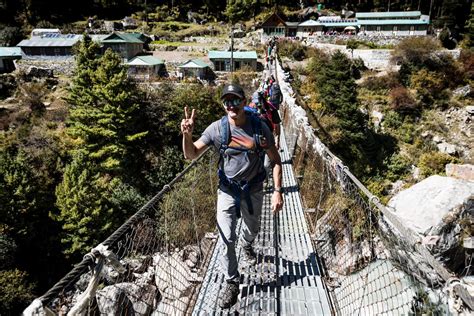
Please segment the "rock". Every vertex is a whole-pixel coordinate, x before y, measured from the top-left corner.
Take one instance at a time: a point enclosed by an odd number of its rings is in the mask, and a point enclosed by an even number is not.
[[[454,208],[463,204],[474,192],[474,182],[449,177],[445,177],[434,175],[418,183],[407,189],[400,192],[389,201],[388,205],[394,209],[394,213],[404,225],[419,234],[424,234],[429,231],[432,227],[441,223],[444,216],[448,214]]]
[[[466,86],[461,87],[454,90],[453,93],[454,96],[460,96],[464,97],[468,95],[471,92],[470,85],[466,85]]]
[[[52,69],[30,66],[27,71],[26,75],[29,77],[30,77],[44,78],[53,77],[53,71]]]
[[[96,293],[96,297],[100,313],[104,315],[150,315],[154,309],[154,304],[157,294],[158,296],[157,289],[154,285],[149,284],[141,287],[132,283],[119,283],[114,285],[108,286]]]
[[[450,163],[445,166],[446,174],[449,177],[453,177],[459,179],[469,180],[474,181],[474,165],[470,164],[454,164]]]
[[[405,183],[403,180],[397,180],[397,181],[391,184],[391,187],[390,194],[393,195],[401,191]]]
[[[374,110],[373,112],[372,110],[372,116],[375,127],[376,127],[380,126],[380,124],[383,120],[384,116],[383,113],[379,112]]]
[[[421,134],[421,135],[423,138],[427,138],[427,137],[431,136],[431,135],[430,131],[423,131]]]
[[[420,168],[416,167],[413,165],[412,164],[411,168],[413,179],[418,180],[420,179]]]
[[[474,115],[474,106],[466,106],[465,109],[468,114],[473,115]]]
[[[444,139],[440,136],[438,135],[434,135],[432,141],[433,139],[433,142],[437,144],[443,142]]]
[[[448,155],[453,155],[457,154],[457,151],[456,146],[445,142],[442,142],[438,144],[437,147],[440,152],[450,154]]]

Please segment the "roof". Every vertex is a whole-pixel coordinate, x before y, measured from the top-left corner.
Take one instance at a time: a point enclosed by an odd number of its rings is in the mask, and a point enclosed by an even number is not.
[[[399,19],[391,19],[389,20],[359,20],[358,23],[360,25],[421,25],[425,24],[425,25],[429,24],[429,20],[419,20]]]
[[[106,37],[101,40],[102,43],[136,43],[143,44],[143,41],[139,40],[135,36],[128,33],[112,33]]]
[[[286,24],[284,20],[276,13],[272,13],[261,25],[262,26],[260,27],[282,26],[280,25],[286,26]]]
[[[180,68],[205,68],[210,66],[204,62],[203,61],[198,59],[193,59],[195,60],[189,60],[184,63],[184,64],[177,66]]]
[[[236,59],[257,59],[257,55],[256,51],[234,51],[233,54],[233,58]],[[208,54],[209,59],[230,59],[231,57],[231,52],[229,51],[209,51]]]
[[[286,22],[286,26],[289,27],[297,27],[299,24],[299,22]]]
[[[321,22],[313,20],[309,20],[305,21],[299,24],[298,26],[322,26],[323,24]]]
[[[395,11],[391,12],[364,12],[356,13],[356,18],[389,18],[408,17],[418,17],[422,14],[421,13],[420,11]]]
[[[61,31],[57,28],[36,28],[32,30],[32,34],[33,32],[46,33],[58,33]]]
[[[15,46],[19,47],[71,47],[81,40],[82,35],[70,34],[66,34],[66,35],[49,33],[43,36],[33,37],[30,39],[23,40]]]
[[[150,55],[146,55],[148,56],[137,56],[132,59],[128,62],[126,63],[127,65],[136,66],[150,66],[164,64],[163,60]]]
[[[354,26],[358,25],[360,21],[359,22],[355,20],[349,21],[340,20],[338,21],[333,22],[325,21],[321,23],[321,24],[327,27],[339,27]],[[374,20],[374,22],[379,22],[382,20]],[[381,23],[377,23],[375,24],[379,24]]]
[[[21,49],[20,47],[0,47],[0,57],[20,57],[22,56]]]

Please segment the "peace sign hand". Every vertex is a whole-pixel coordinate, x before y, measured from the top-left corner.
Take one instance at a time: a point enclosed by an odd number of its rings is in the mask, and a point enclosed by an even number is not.
[[[184,110],[185,114],[185,118],[182,120],[181,125],[181,131],[184,136],[192,136],[193,129],[194,129],[195,109],[192,109],[191,116],[189,116],[187,107],[185,107]]]

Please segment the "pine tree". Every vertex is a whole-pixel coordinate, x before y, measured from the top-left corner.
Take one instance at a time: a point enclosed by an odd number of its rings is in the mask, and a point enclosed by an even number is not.
[[[470,14],[470,18],[466,21],[466,25],[465,27],[467,40],[466,38],[466,46],[469,48],[473,48],[474,46],[474,2],[471,6]]]
[[[86,156],[99,165],[107,172],[119,172],[123,170],[127,170],[136,163],[136,156],[140,151],[140,143],[148,132],[141,130],[139,122],[141,110],[137,95],[137,90],[133,83],[127,79],[126,69],[122,64],[120,57],[115,53],[108,49],[101,58],[93,57],[95,44],[91,42],[88,47],[79,50],[78,59],[78,69],[74,78],[69,100],[71,104],[69,134],[78,139],[84,146]]]

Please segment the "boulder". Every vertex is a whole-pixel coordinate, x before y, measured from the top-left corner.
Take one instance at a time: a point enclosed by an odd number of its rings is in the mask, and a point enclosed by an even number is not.
[[[45,78],[53,77],[53,70],[48,68],[44,68],[40,67],[30,66],[28,69],[26,74],[28,77]]]
[[[449,177],[453,177],[459,179],[469,180],[474,181],[474,165],[470,164],[454,164],[450,163],[445,166],[446,174]]]
[[[158,295],[157,288],[153,285],[139,286],[132,283],[119,283],[114,285],[108,286],[97,292],[96,295],[97,302],[100,313],[104,315],[149,315],[153,312],[155,303],[156,296]]]
[[[442,143],[437,144],[437,147],[440,152],[445,153],[450,155],[454,155],[457,154],[457,149],[455,145],[444,142],[440,142]]]
[[[407,189],[402,191],[396,195],[389,201],[388,206],[392,208],[395,214],[406,227],[421,235],[429,232],[431,228],[442,223],[444,218],[451,210],[464,204],[467,199],[474,193],[474,182],[470,181],[435,175],[429,177]]]
[[[468,114],[473,115],[474,115],[474,106],[466,106],[465,109]]]

